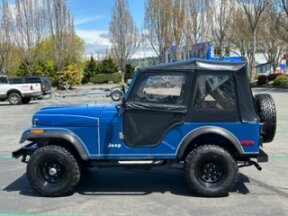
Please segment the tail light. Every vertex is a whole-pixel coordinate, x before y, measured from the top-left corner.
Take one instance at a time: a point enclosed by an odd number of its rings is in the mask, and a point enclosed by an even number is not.
[[[33,85],[30,85],[30,90],[33,91],[34,89],[33,90]]]
[[[45,89],[45,84],[42,84],[41,87],[42,91],[46,90]]]

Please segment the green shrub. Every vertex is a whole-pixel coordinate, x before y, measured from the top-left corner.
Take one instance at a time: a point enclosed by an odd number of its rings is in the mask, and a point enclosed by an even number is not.
[[[66,67],[65,67],[63,71],[59,72],[58,73],[58,80],[61,85],[67,85],[72,86],[78,84],[80,84],[83,77],[83,73],[76,64],[71,64]]]
[[[106,74],[100,73],[102,74],[97,74],[90,78],[90,82],[95,83],[93,84],[109,83],[107,82],[112,81],[114,83],[119,83],[121,80],[121,74],[119,73]]]
[[[288,77],[285,75],[281,75],[279,76],[274,80],[273,85],[273,86],[288,87]]]
[[[107,81],[113,81],[113,83],[117,83],[121,82],[121,73],[117,73],[119,72],[111,74],[110,75],[110,80]]]

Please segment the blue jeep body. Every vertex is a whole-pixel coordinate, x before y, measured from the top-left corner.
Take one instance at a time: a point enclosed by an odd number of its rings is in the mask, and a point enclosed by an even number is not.
[[[42,108],[33,115],[32,126],[23,132],[20,142],[33,141],[12,154],[16,158],[23,155],[24,159],[42,147],[57,144],[69,151],[81,162],[93,162],[97,167],[97,162],[133,161],[134,160],[146,162],[159,160],[180,163],[186,160],[194,149],[212,144],[228,152],[238,165],[244,166],[253,164],[259,168],[258,164],[251,159],[255,158],[260,162],[268,162],[268,157],[261,149],[263,137],[263,123],[258,114],[248,81],[246,62],[230,63],[221,63],[198,60],[192,60],[183,62],[156,66],[148,68],[136,69],[135,75],[122,103],[117,105],[113,104],[61,105]],[[206,196],[220,195],[218,193],[194,190],[198,194]],[[48,171],[53,174],[54,168],[50,167]],[[42,188],[41,193],[47,195]]]
[[[33,117],[33,121],[37,123],[23,133],[21,142],[34,137],[42,138],[47,137],[65,137],[66,140],[72,139],[76,148],[80,150],[82,159],[86,160],[103,159],[160,159],[177,159],[181,146],[185,143],[185,139],[190,135],[197,134],[199,136],[206,133],[208,128],[213,128],[212,132],[218,133],[217,129],[225,134],[226,137],[233,142],[239,153],[246,155],[258,155],[260,150],[260,126],[259,122],[246,123],[234,122],[224,122],[220,123],[210,122],[188,122],[174,127],[169,130],[158,145],[151,147],[138,147],[133,148],[125,144],[124,139],[120,139],[119,134],[123,133],[123,116],[118,114],[115,105],[78,105],[74,106],[53,106],[41,109]],[[34,129],[43,129],[43,134],[32,135],[30,131]],[[253,141],[253,145],[241,144],[245,140]]]

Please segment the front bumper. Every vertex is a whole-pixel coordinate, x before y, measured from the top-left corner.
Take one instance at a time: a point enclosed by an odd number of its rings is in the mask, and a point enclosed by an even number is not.
[[[15,151],[12,152],[12,158],[18,159],[19,157],[23,156],[22,161],[22,162],[26,162],[26,157],[31,155],[37,148],[37,144],[33,142],[28,144],[24,146],[23,146],[19,149]]]

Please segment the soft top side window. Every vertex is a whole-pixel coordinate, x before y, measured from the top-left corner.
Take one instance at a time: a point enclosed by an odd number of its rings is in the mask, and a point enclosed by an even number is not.
[[[232,111],[236,110],[236,98],[235,87],[232,74],[216,74],[218,73],[211,74],[207,74],[199,74],[196,81],[196,91],[193,106],[195,110],[227,111]]]
[[[139,88],[136,89],[136,93],[132,96],[131,101],[145,103],[173,104],[177,104],[182,105],[184,104],[184,93],[186,80],[186,76],[183,74],[173,74],[169,75],[165,74],[161,75],[151,74],[144,77],[139,84]]]

